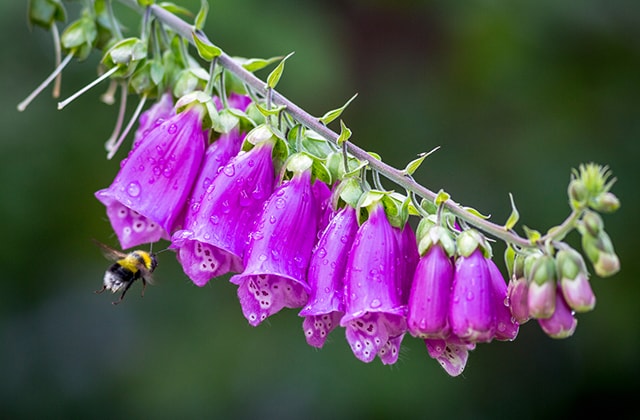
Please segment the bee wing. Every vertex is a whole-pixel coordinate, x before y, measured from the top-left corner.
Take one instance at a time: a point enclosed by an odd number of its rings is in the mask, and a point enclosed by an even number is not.
[[[117,250],[112,248],[107,245],[100,242],[95,239],[92,239],[95,244],[100,248],[103,254],[107,259],[112,260],[114,261],[125,257],[127,255]]]

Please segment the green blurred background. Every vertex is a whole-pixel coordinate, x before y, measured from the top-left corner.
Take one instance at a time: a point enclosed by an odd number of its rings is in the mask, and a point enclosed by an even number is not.
[[[591,279],[598,301],[595,312],[580,315],[576,335],[564,341],[547,338],[534,321],[523,326],[516,342],[478,345],[461,377],[451,378],[427,355],[422,341],[406,338],[397,365],[363,364],[353,357],[341,331],[333,333],[323,350],[307,347],[296,310],[285,310],[256,329],[247,325],[227,276],[200,289],[190,283],[171,254],[161,254],[156,285],[140,300],[137,284],[122,306],[111,306],[112,296],[94,295],[108,264],[90,238],[116,245],[102,207],[92,193],[108,185],[117,172],[119,157],[107,162],[103,147],[115,121],[116,109],[97,101],[105,83],[59,112],[49,90],[21,114],[15,106],[49,74],[54,62],[49,33],[26,27],[26,1],[1,2],[0,19],[3,36],[0,157],[0,218],[2,225],[0,316],[0,415],[5,418],[55,417],[242,418],[386,418],[390,417],[527,418],[578,416],[605,409],[614,418],[631,417],[640,383],[638,258],[632,256],[640,211],[638,196],[640,142],[640,4],[636,1],[374,1],[214,0],[205,29],[214,42],[232,55],[266,57],[294,52],[278,90],[316,116],[341,105],[357,91],[360,95],[344,115],[358,145],[381,154],[386,162],[402,167],[420,152],[441,146],[415,176],[432,190],[446,189],[455,199],[503,222],[509,214],[508,192],[514,193],[523,224],[542,231],[560,222],[568,212],[566,189],[571,169],[589,160],[609,165],[619,180],[613,190],[623,202],[617,214],[604,217],[622,263],[622,272],[610,279]],[[70,65],[63,76],[63,99],[94,78],[98,56]],[[115,7],[136,32],[134,13],[116,3]],[[199,1],[175,1],[197,12]],[[499,265],[503,247],[496,243]]]

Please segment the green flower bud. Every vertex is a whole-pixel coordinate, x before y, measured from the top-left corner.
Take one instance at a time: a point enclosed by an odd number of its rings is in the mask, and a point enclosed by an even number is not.
[[[596,236],[592,235],[585,231],[582,236],[582,247],[588,258],[590,260],[597,275],[601,277],[608,277],[613,275],[620,270],[620,263],[618,257],[615,253],[611,240],[607,233],[602,229]]]
[[[569,183],[568,190],[568,195],[570,200],[570,204],[573,209],[579,209],[585,207],[588,199],[588,191],[583,182],[578,179],[574,179]]]
[[[590,235],[595,236],[604,228],[604,224],[602,219],[598,213],[591,211],[585,211],[585,212],[582,218],[583,225],[586,229]]]
[[[550,256],[544,255],[537,258],[533,263],[530,271],[528,297],[528,304],[530,316],[534,318],[541,319],[549,318],[553,315],[556,305],[556,271],[554,259]]]
[[[590,286],[588,278],[589,277],[584,260],[581,254],[572,249],[563,249],[558,252],[556,256],[556,263],[560,288],[566,302],[570,308],[578,312],[584,312],[592,310],[596,304],[596,299]]]
[[[610,192],[606,192],[599,195],[589,204],[591,208],[599,212],[606,213],[611,213],[617,210],[620,206],[620,202],[618,198],[614,194]]]

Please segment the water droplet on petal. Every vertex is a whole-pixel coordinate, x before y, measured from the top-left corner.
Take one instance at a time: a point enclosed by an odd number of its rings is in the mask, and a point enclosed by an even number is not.
[[[140,184],[136,181],[132,181],[132,182],[128,184],[127,189],[126,191],[129,196],[133,197],[137,197],[140,195],[141,189]]]
[[[379,308],[381,305],[381,301],[378,299],[373,299],[370,304],[370,307],[376,309],[374,308]]]
[[[326,256],[327,254],[327,252],[325,248],[319,248],[317,252],[318,257],[322,258]]]
[[[277,198],[275,204],[276,208],[281,209],[285,207],[286,203],[286,201],[282,198]]]
[[[215,215],[212,215],[210,218],[210,222],[215,225],[217,225],[219,222],[219,216]]]
[[[169,134],[175,134],[178,128],[176,124],[170,124],[167,130]]]
[[[466,299],[469,301],[473,300],[475,296],[473,292],[472,291],[468,291],[466,295]]]
[[[277,218],[276,217],[272,215],[273,216],[270,216],[269,221],[272,225],[273,224],[277,221]]]
[[[235,175],[235,165],[231,163],[227,165],[223,168],[223,170],[224,174],[230,177]]]

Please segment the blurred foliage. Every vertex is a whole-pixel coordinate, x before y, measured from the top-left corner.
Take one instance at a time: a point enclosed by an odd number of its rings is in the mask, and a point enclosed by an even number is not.
[[[200,290],[190,283],[170,253],[161,254],[157,282],[141,300],[137,284],[122,305],[112,307],[110,296],[96,296],[106,264],[91,237],[115,245],[103,208],[92,194],[110,183],[126,150],[107,162],[103,146],[115,122],[116,108],[99,102],[103,84],[58,113],[48,90],[21,114],[14,107],[54,68],[50,34],[26,24],[25,2],[1,2],[0,24],[5,42],[1,69],[0,216],[3,228],[0,309],[0,413],[9,418],[40,417],[257,418],[367,418],[452,416],[456,418],[549,418],[583,415],[602,408],[617,418],[630,417],[638,382],[639,260],[630,255],[639,224],[632,217],[640,212],[637,192],[640,124],[640,4],[636,1],[523,1],[477,0],[468,2],[364,0],[291,1],[213,1],[205,29],[214,42],[232,55],[266,57],[294,52],[278,88],[285,95],[318,117],[360,93],[343,117],[354,133],[352,140],[398,167],[438,145],[442,146],[414,176],[433,190],[446,189],[455,199],[503,222],[510,212],[508,193],[513,193],[524,224],[542,231],[561,221],[568,212],[566,191],[571,169],[589,160],[609,165],[619,180],[612,190],[623,202],[619,212],[604,219],[622,263],[622,272],[610,279],[591,279],[598,301],[594,312],[580,315],[575,337],[560,342],[546,337],[533,322],[524,325],[516,342],[481,345],[473,352],[463,377],[450,379],[428,355],[421,341],[405,337],[400,361],[393,367],[358,362],[339,331],[320,352],[306,345],[296,310],[284,311],[256,329],[248,326],[226,276]],[[87,61],[70,65],[64,73],[62,99],[93,79],[99,57],[92,55]],[[130,29],[138,28],[134,12],[115,4]],[[198,0],[176,2],[196,12]],[[503,246],[494,245],[499,265]]]

